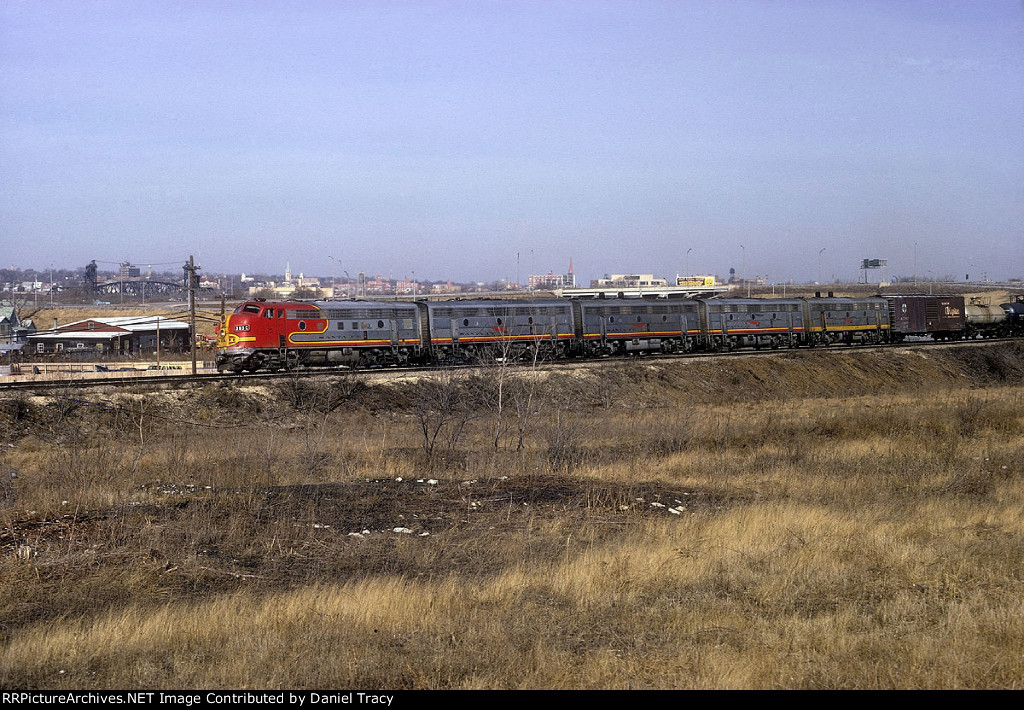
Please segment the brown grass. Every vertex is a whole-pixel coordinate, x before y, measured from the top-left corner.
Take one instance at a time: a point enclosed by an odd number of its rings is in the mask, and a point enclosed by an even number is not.
[[[200,390],[6,399],[0,467],[19,472],[0,493],[0,686],[7,688],[1019,688],[1024,677],[1024,579],[1024,386],[1020,349],[994,346],[981,356],[971,349],[878,357],[847,351],[785,358],[650,366],[632,361],[576,374],[514,375],[497,408],[490,375],[456,381],[458,407],[444,411],[439,445],[426,446],[421,421],[439,422],[417,383],[364,385],[350,378],[290,382],[267,389],[212,385]]]

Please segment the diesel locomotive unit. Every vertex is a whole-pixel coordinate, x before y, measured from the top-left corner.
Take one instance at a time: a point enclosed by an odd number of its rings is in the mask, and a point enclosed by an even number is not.
[[[235,371],[276,370],[301,366],[339,365],[361,367],[505,361],[535,358],[597,357],[655,352],[725,351],[743,347],[768,348],[899,342],[909,337],[929,337],[939,340],[1006,335],[1024,330],[1024,298],[998,307],[967,304],[961,296],[897,296],[850,298],[829,295],[810,298],[612,299],[510,299],[389,302],[358,301],[270,302],[258,299],[240,304],[218,327],[217,369]]]
[[[591,301],[573,301],[577,338],[573,352],[593,357],[651,351],[664,352],[690,352],[698,347],[701,334],[699,302],[686,300],[669,300],[649,301],[641,299],[600,299]]]
[[[423,348],[422,329],[419,323],[419,310],[415,304],[362,302],[342,303],[267,302],[258,300],[240,304],[232,314],[224,317],[218,329],[218,368],[236,371],[267,369],[272,371],[303,365],[347,365],[402,364],[416,358]]]
[[[461,300],[418,303],[426,316],[421,325],[428,334],[429,346],[425,353],[432,362],[460,362],[484,359],[519,359],[533,353],[543,357],[566,357],[575,335],[571,301],[557,299],[525,300]]]
[[[231,314],[223,317],[218,329],[217,369],[237,371],[275,370],[303,365],[342,365],[364,367],[433,363],[454,363],[503,358],[516,360],[532,352],[543,358],[567,356],[575,335],[572,306],[569,301],[549,299],[512,301],[488,300],[420,302],[374,302],[362,301],[282,302],[252,301],[240,304]]]

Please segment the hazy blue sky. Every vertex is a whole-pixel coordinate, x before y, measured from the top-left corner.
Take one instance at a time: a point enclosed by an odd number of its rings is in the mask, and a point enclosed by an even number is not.
[[[379,2],[0,0],[0,264],[36,268],[84,266],[89,260],[178,265],[194,253],[207,271],[284,272],[374,274],[456,280],[513,278],[518,274],[564,270],[571,257],[583,281],[610,272],[727,274],[730,267],[774,280],[815,280],[820,256],[824,277],[855,279],[861,258],[888,258],[892,275],[914,273],[915,242],[918,274],[1024,277],[1024,5],[1021,0],[827,0]]]

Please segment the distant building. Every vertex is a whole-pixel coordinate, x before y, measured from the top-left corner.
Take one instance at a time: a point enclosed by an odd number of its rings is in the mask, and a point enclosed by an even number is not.
[[[554,274],[550,271],[545,275],[530,275],[528,278],[528,288],[531,290],[551,290],[563,288],[565,285],[565,275],[561,274]]]
[[[0,344],[17,344],[26,342],[27,336],[36,330],[31,320],[20,320],[15,306],[11,303],[0,302]]]
[[[394,294],[395,287],[392,280],[383,278],[379,275],[372,279],[366,279],[363,275],[363,287],[362,289],[363,295],[373,294],[380,295]]]
[[[396,282],[395,287],[395,293],[403,295],[416,295],[419,290],[419,285],[417,281],[408,279],[404,279]]]
[[[570,259],[568,272],[563,274],[555,274],[551,270],[547,274],[539,275],[530,275],[528,278],[528,290],[554,290],[575,287],[576,283],[572,260]]]
[[[434,294],[439,294],[458,293],[462,291],[461,286],[455,284],[449,280],[443,283],[435,283],[431,285],[430,291]]]
[[[130,355],[156,351],[158,336],[161,349],[166,352],[182,352],[189,349],[189,324],[157,316],[129,316],[131,317],[92,318],[74,322],[43,332],[28,334],[29,349],[39,353],[77,352],[83,355],[120,353]]]
[[[667,280],[662,278],[655,278],[653,274],[606,274],[604,278],[591,281],[591,288],[612,288],[616,287],[627,288],[662,287],[667,286]]]
[[[130,278],[139,278],[141,273],[139,266],[134,266],[128,262],[124,262],[120,264],[119,276],[121,279]]]

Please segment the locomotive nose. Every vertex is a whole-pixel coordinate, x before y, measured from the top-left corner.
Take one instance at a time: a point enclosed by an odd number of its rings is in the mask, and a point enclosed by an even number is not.
[[[233,332],[232,319],[232,315],[226,315],[222,317],[221,322],[217,332],[217,348],[222,349],[230,348],[239,344],[240,337]]]
[[[228,337],[229,333],[228,326],[228,322],[229,316],[225,315],[222,315],[216,330],[217,342],[217,347],[221,349],[228,347]]]

